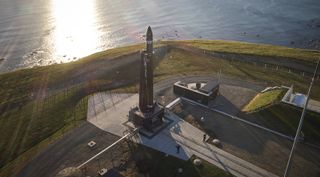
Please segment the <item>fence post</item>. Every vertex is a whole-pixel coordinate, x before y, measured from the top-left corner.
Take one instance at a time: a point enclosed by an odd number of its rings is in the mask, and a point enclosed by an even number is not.
[[[84,174],[84,176],[87,176],[87,167],[85,166],[86,167],[82,168],[81,172],[82,170],[82,174]]]
[[[99,169],[100,171],[101,169],[100,158],[97,158]]]

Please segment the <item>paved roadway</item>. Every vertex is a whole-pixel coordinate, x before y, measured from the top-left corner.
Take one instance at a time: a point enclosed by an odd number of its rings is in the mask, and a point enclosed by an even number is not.
[[[87,122],[86,122],[79,127],[68,133],[61,139],[54,143],[34,157],[16,176],[19,177],[52,177],[61,170],[66,167],[73,166],[77,166],[81,162],[87,160],[87,158],[99,152],[102,148],[106,147],[111,144],[118,139],[118,137],[109,133],[103,131],[97,128],[93,125]],[[93,150],[89,149],[86,144],[92,140],[95,140],[97,143],[97,148]]]

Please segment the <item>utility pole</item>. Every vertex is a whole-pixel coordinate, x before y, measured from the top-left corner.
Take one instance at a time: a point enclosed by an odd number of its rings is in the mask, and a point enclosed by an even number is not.
[[[303,110],[296,133],[292,147],[286,167],[284,175],[284,177],[288,177],[289,176],[289,172],[291,167],[292,159],[295,148],[296,145],[302,128],[304,118],[306,111],[307,106],[309,101],[309,97],[314,80],[317,74],[319,64],[320,60],[320,58],[317,63],[315,71],[309,87],[305,104]]]

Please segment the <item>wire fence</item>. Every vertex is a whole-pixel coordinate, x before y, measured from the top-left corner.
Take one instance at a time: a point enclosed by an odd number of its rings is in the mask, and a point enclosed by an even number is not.
[[[308,65],[302,64],[298,62],[295,62],[294,59],[280,57],[276,58],[272,57],[256,56],[252,55],[240,54],[227,53],[211,51],[207,50],[199,49],[187,46],[171,46],[169,47],[174,48],[190,52],[196,54],[200,55],[204,55],[208,57],[215,57],[226,60],[230,61],[232,63],[237,63],[253,65],[262,69],[274,71],[283,71],[289,73],[301,75],[301,76],[311,78],[313,75],[313,69],[314,69],[312,65]],[[315,80],[319,80],[320,79],[320,75],[318,72]],[[274,59],[278,59],[282,61],[280,62],[279,62]],[[270,62],[266,62],[264,61],[269,61],[267,60],[271,60]],[[285,64],[285,62],[291,63],[289,64]],[[280,63],[278,64],[273,64],[275,63]],[[293,67],[288,67],[291,66]]]
[[[306,72],[299,70],[291,68],[284,66],[274,64],[270,64],[258,62],[254,62],[242,60],[234,59],[228,59],[231,63],[238,64],[246,64],[251,65],[257,67],[258,67],[261,69],[272,71],[280,71],[285,72],[291,74],[295,74],[299,75],[303,77],[310,78],[312,78],[312,73]],[[317,75],[315,79],[318,80],[320,79],[320,75]]]

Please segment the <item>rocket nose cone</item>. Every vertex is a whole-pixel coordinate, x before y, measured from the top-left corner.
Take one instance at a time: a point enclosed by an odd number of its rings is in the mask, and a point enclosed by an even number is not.
[[[149,26],[147,30],[147,35],[146,33],[147,39],[148,40],[152,40],[153,36],[151,27]]]

